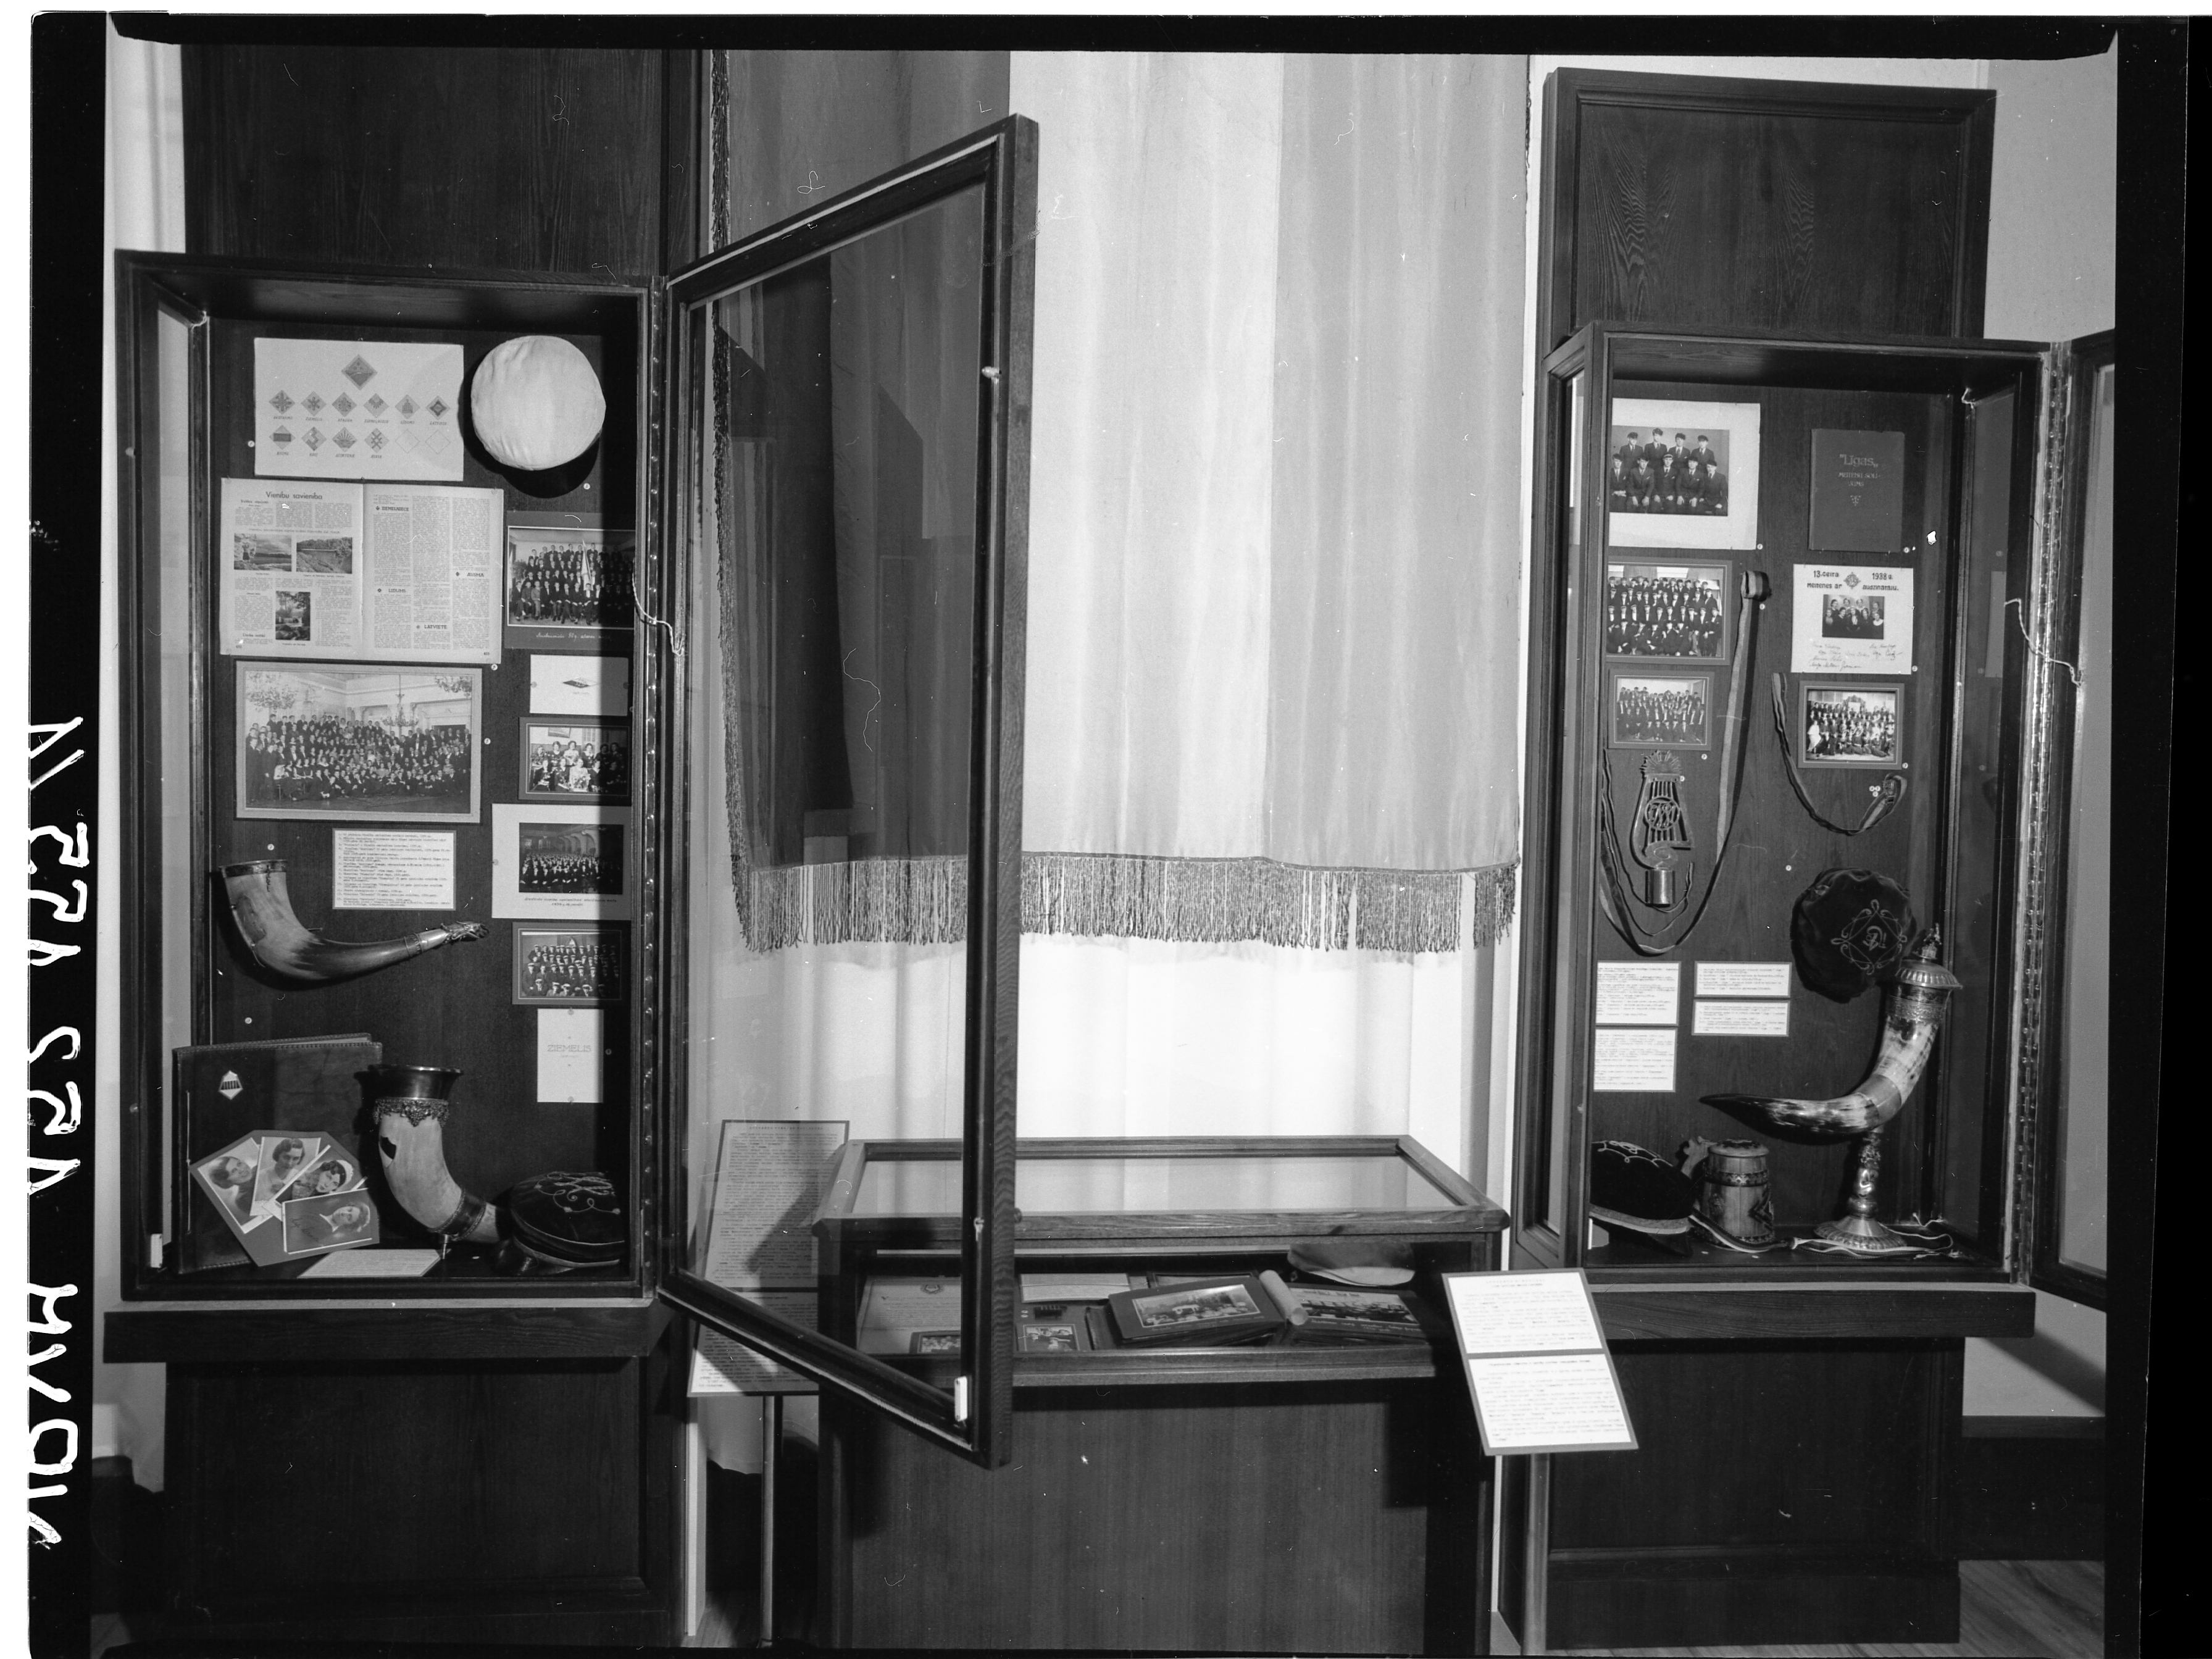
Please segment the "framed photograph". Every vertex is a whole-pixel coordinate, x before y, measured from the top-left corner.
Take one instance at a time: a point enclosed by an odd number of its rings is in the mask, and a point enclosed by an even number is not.
[[[914,1355],[948,1355],[957,1358],[960,1351],[960,1332],[956,1329],[921,1331],[912,1334],[908,1352]]]
[[[1286,1286],[1290,1295],[1308,1316],[1297,1331],[1301,1337],[1338,1336],[1370,1340],[1424,1341],[1427,1336],[1413,1306],[1404,1293],[1386,1288],[1345,1288],[1296,1284]]]
[[[1604,582],[1604,653],[1615,658],[1723,662],[1729,659],[1738,598],[1732,563],[1725,560],[1667,560],[1614,555],[1606,559]]]
[[[244,660],[235,663],[235,815],[240,817],[470,823],[481,822],[482,668],[326,665]]]
[[[529,657],[530,714],[620,719],[629,712],[629,663],[626,657],[538,653]]]
[[[581,1006],[620,1004],[626,1000],[627,933],[617,927],[586,923],[565,926],[518,925],[514,930],[514,1001],[516,1005],[543,1006]]]
[[[508,514],[506,523],[506,592],[505,643],[508,649],[563,651],[625,650],[634,624],[635,532],[606,530],[571,515]]]
[[[1806,681],[1800,684],[1796,737],[1800,765],[1807,767],[1838,767],[1907,769],[1902,746],[1905,686],[1901,684],[1832,683]]]
[[[1018,1323],[1020,1351],[1026,1353],[1073,1353],[1091,1351],[1088,1327],[1079,1310],[1073,1310],[1067,1316],[1050,1319],[1023,1318]]]
[[[628,800],[630,787],[631,732],[626,720],[587,719],[559,720],[526,715],[521,721],[518,790],[523,799],[577,801]]]
[[[1607,705],[1607,743],[1612,748],[1710,748],[1712,731],[1711,699],[1713,676],[1710,674],[1617,670],[1610,674]]]
[[[1612,403],[1606,449],[1608,546],[1702,548],[1747,551],[1757,547],[1760,405],[1755,402],[1701,402],[1617,398]]]
[[[1117,1338],[1126,1346],[1214,1346],[1255,1340],[1281,1328],[1287,1322],[1258,1279],[1247,1274],[1195,1279],[1143,1291],[1125,1291],[1109,1298],[1107,1304]]]
[[[492,915],[495,918],[551,921],[613,921],[631,919],[635,873],[626,811],[616,807],[531,803],[519,805],[495,805],[492,809]]]

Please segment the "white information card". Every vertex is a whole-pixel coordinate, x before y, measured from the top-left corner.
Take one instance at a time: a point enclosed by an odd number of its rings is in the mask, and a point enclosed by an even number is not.
[[[1635,1437],[1585,1278],[1579,1269],[1443,1275],[1449,1306],[1478,1418],[1485,1452],[1491,1455],[1636,1449]]]
[[[1599,1024],[1669,1026],[1678,1024],[1680,970],[1680,963],[1601,962],[1597,965],[1595,1022]]]

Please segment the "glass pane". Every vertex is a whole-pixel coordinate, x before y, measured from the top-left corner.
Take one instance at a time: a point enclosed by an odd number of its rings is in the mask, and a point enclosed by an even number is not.
[[[2107,1009],[2110,933],[2111,775],[2110,761],[2113,575],[2112,518],[2112,428],[2115,369],[2106,364],[2093,380],[2083,547],[2068,891],[2063,1039],[2065,1073],[2057,1198],[2058,1206],[2057,1251],[2062,1265],[2101,1274],[2106,1272]]]
[[[1396,1155],[1327,1158],[1251,1154],[1230,1156],[1105,1156],[1092,1158],[1024,1157],[1017,1167],[1016,1199],[1025,1216],[1075,1213],[1173,1211],[1406,1210],[1457,1207],[1455,1201]],[[921,1216],[957,1214],[960,1208],[960,1166],[950,1149],[942,1158],[869,1159],[855,1195],[852,1213],[863,1216]]]
[[[1553,1072],[1545,1097],[1547,1120],[1540,1147],[1540,1163],[1536,1189],[1541,1197],[1540,1224],[1564,1234],[1568,1224],[1568,1137],[1572,1127],[1569,1098],[1561,1091],[1574,1086],[1555,1037]],[[1560,520],[1565,527],[1566,544],[1559,555],[1559,580],[1571,584],[1581,581],[1583,464],[1588,416],[1585,376],[1578,371],[1567,381],[1565,441],[1567,460]],[[1563,934],[1554,962],[1563,976],[1559,989],[1563,995],[1567,988],[1564,975],[1574,953]],[[1572,743],[1570,731],[1561,763],[1571,765]],[[1566,1003],[1555,1000],[1553,1006],[1555,1024]],[[1562,638],[1571,638],[1573,629],[1562,629]]]
[[[2008,391],[1972,405],[1968,419],[1968,496],[1960,604],[1966,617],[1959,678],[1956,860],[1953,877],[1953,937],[1945,942],[1946,957],[1963,984],[1953,996],[1943,1045],[1945,1127],[1943,1217],[1972,1237],[1984,1231],[1984,1111],[1994,1064],[2001,1079],[2002,1060],[1990,1041],[2003,994],[2001,960],[2007,919],[2001,914],[1999,867],[2006,843],[2007,743],[2017,739],[2006,712],[2016,706],[2019,662],[2017,609],[2007,607],[2018,591],[2010,576],[2015,394]]]
[[[689,1082],[684,1194],[690,1270],[802,1323],[815,1324],[817,1270],[810,1228],[828,1167],[846,1139],[960,1139],[963,1120],[969,785],[984,268],[982,191],[972,187],[691,310],[685,344],[698,471],[686,664],[690,709]]]
[[[160,771],[160,898],[156,921],[160,969],[159,1051],[169,1054],[194,1042],[192,897],[199,883],[191,736],[194,725],[191,506],[191,326],[166,309],[155,312],[156,396],[154,511],[153,610],[157,621],[154,670],[159,686],[153,738]],[[172,1183],[161,1182],[161,1233],[169,1237],[174,1226]],[[174,1145],[174,1102],[165,1088],[161,1147]]]

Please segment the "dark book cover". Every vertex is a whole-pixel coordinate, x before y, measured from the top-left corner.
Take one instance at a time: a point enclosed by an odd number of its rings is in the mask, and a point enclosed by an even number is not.
[[[1902,522],[1905,434],[1901,433],[1814,428],[1812,436],[1813,458],[1809,548],[1817,551],[1876,553],[1893,558],[1905,549]]]
[[[194,1168],[254,1131],[316,1132],[359,1160],[359,1124],[367,1106],[362,1074],[381,1061],[381,1047],[363,1033],[331,1036],[181,1048],[174,1051],[173,1090],[177,1158],[172,1185],[178,1267],[184,1273],[247,1263],[249,1255],[205,1192],[191,1179]]]

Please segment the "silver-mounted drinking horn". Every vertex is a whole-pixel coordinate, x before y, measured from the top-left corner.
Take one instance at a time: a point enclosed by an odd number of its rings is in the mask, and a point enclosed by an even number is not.
[[[443,1127],[453,1109],[447,1097],[461,1073],[454,1069],[387,1065],[376,1067],[373,1079],[374,1135],[386,1177],[394,1197],[410,1217],[433,1233],[456,1243],[495,1243],[499,1238],[498,1207],[463,1190],[449,1172],[443,1148]]]
[[[1729,1094],[1704,1096],[1705,1103],[1757,1117],[1776,1127],[1826,1137],[1844,1138],[1866,1134],[1883,1126],[1903,1109],[1922,1078],[1952,994],[1962,982],[1935,958],[1941,945],[1938,930],[1931,929],[1886,981],[1881,1045],[1869,1073],[1852,1092],[1823,1100]]]
[[[279,976],[302,982],[322,983],[368,973],[451,943],[485,937],[486,928],[476,921],[444,924],[413,934],[377,942],[349,942],[325,939],[297,920],[289,898],[285,863],[279,859],[230,865],[221,869],[232,915],[252,955],[261,966]]]

